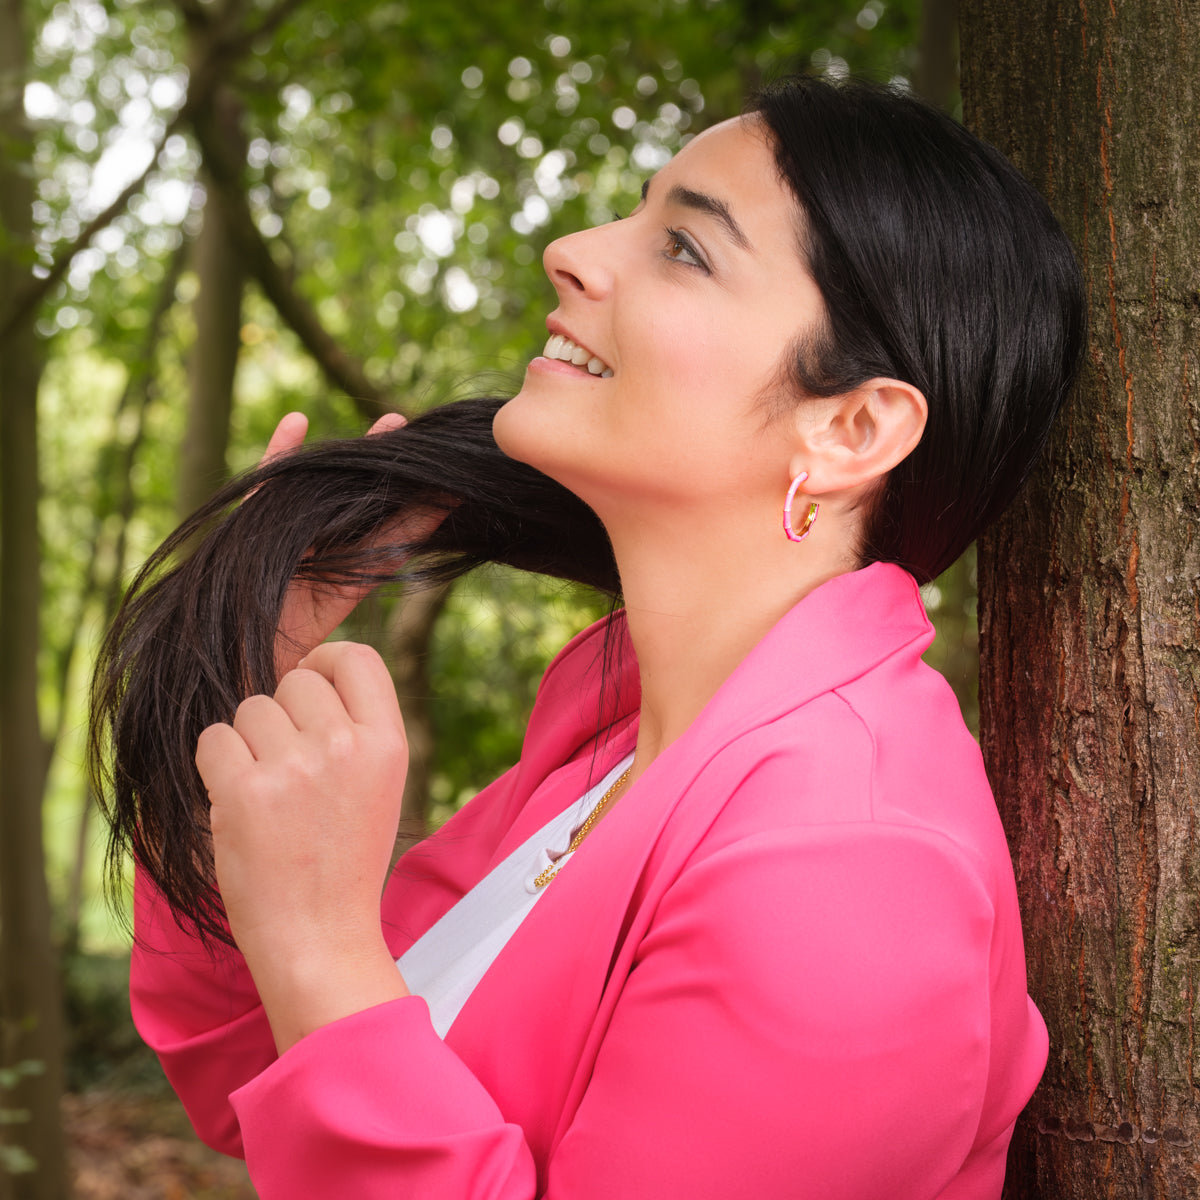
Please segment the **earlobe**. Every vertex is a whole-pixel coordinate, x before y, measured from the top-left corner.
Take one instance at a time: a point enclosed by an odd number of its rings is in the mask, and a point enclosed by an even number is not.
[[[875,378],[846,394],[831,399],[815,419],[800,406],[797,452],[791,462],[791,475],[805,469],[809,474],[806,493],[823,493],[868,485],[882,477],[912,452],[923,434],[928,412],[926,399],[918,388],[897,379]]]

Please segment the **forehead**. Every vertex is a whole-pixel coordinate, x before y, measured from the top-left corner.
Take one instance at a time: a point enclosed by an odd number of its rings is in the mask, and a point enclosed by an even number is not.
[[[770,133],[762,119],[752,114],[723,121],[693,138],[659,173],[662,184],[669,186],[681,185],[717,197],[727,205],[756,248],[778,250],[780,237],[787,237],[793,245],[800,245],[801,220],[798,205],[778,169]]]

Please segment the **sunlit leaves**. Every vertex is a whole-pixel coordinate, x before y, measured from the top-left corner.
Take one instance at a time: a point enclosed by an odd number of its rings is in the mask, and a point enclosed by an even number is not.
[[[219,63],[246,149],[241,182],[257,229],[345,352],[365,364],[368,376],[412,408],[466,393],[511,388],[540,342],[553,295],[538,263],[550,239],[633,208],[642,182],[695,130],[740,110],[747,92],[770,75],[798,66],[836,72],[849,66],[885,78],[907,73],[918,0],[580,0],[458,0],[454,3],[341,0],[336,5],[301,4],[267,39]],[[123,214],[82,251],[37,316],[49,359],[44,386],[46,633],[52,652],[68,642],[78,615],[78,582],[99,511],[103,545],[113,545],[113,505],[128,487],[137,502],[130,530],[138,554],[164,534],[171,519],[195,277],[170,275],[179,247],[198,230],[206,200],[196,142],[185,124],[167,140],[157,169]],[[203,46],[174,0],[30,0],[35,74],[24,95],[35,133],[37,255],[44,269],[123,186],[138,175],[205,64]],[[454,596],[439,628],[434,675],[449,701],[435,703],[442,745],[434,788],[448,806],[491,778],[515,753],[534,685],[547,655],[598,608],[588,597],[504,574]],[[352,404],[331,389],[262,294],[252,288],[245,302],[231,456],[235,469],[253,464],[277,417],[291,407],[309,412],[316,434],[357,429]],[[115,478],[111,449],[133,435],[112,417],[123,389],[136,380],[154,381],[133,468]],[[263,20],[273,0],[226,6],[201,0],[186,10],[239,18],[234,37]],[[170,308],[149,348],[145,337],[167,281]]]

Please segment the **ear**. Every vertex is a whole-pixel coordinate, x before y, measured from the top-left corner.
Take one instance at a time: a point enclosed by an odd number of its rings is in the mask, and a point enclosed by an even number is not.
[[[811,495],[866,487],[884,476],[916,447],[925,429],[928,412],[926,399],[918,388],[896,379],[876,378],[843,395],[824,401],[801,402],[796,408],[797,434],[796,450],[791,463],[791,474],[808,471],[804,492]]]

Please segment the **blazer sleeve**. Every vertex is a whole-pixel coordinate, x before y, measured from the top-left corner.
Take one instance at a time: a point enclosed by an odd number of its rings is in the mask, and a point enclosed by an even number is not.
[[[540,1179],[525,1141],[471,1072],[433,1033],[423,1002],[411,997],[362,1012],[308,1036],[232,1095],[253,1179],[263,1200],[307,1194],[377,1199],[416,1195],[457,1198],[596,1200],[638,1195],[683,1200],[766,1200],[810,1196],[828,1200],[922,1200],[938,1196],[962,1166],[975,1140],[986,1087],[990,1047],[989,948],[993,925],[992,904],[971,862],[946,837],[910,827],[866,823],[786,830],[742,838],[689,865],[662,899],[612,1013],[586,1094]]]
[[[135,876],[135,934],[130,967],[130,995],[133,1020],[142,1038],[156,1053],[168,1079],[179,1096],[199,1137],[210,1146],[234,1157],[243,1157],[241,1134],[228,1098],[231,1092],[268,1067],[277,1058],[272,1033],[245,960],[239,951],[217,943],[201,944],[192,931],[180,927],[152,880],[138,867]]]

